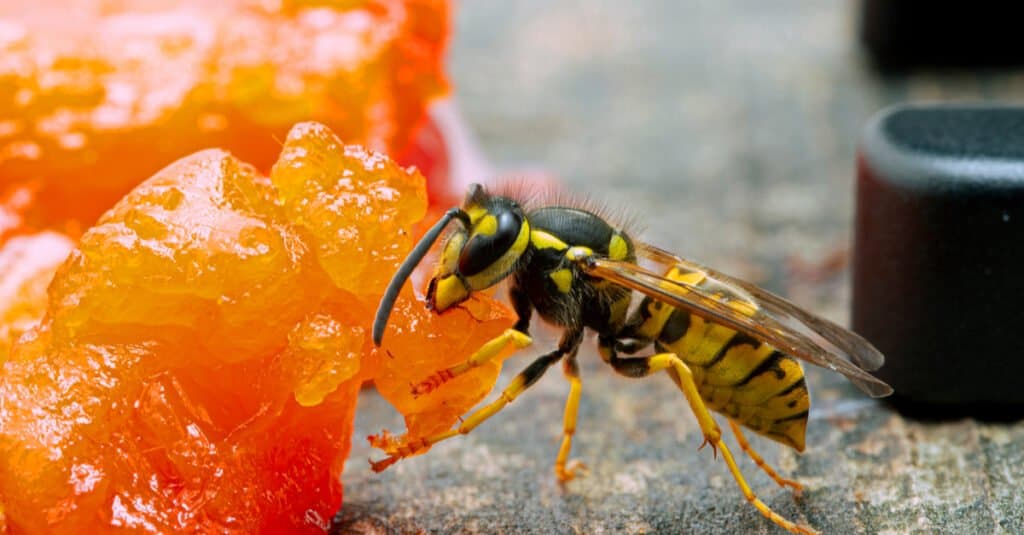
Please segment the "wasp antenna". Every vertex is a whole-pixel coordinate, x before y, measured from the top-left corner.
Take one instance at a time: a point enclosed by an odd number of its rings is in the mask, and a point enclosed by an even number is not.
[[[413,271],[436,241],[446,226],[454,219],[458,219],[468,229],[471,225],[469,215],[460,208],[455,207],[448,210],[435,225],[428,230],[399,267],[389,284],[381,300],[376,313],[372,331],[373,340],[376,347],[380,345],[387,322],[400,290]]]

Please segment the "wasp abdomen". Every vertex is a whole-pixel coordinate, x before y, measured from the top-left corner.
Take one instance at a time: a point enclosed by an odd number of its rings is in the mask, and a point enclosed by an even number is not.
[[[801,451],[804,447],[809,398],[802,368],[797,360],[749,336],[648,298],[644,300],[638,310],[641,320],[636,328],[638,333],[654,339],[658,350],[675,353],[691,368],[701,395],[708,407],[767,437]],[[676,274],[672,279],[699,284],[692,274]]]

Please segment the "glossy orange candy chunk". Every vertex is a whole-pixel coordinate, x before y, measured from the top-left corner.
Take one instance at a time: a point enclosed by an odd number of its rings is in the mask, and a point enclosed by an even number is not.
[[[385,449],[446,430],[492,390],[501,368],[501,357],[490,361],[470,372],[450,380],[426,395],[414,396],[411,385],[419,383],[439,371],[463,362],[486,342],[499,335],[513,323],[510,311],[485,295],[475,294],[469,301],[440,315],[425,309],[421,301],[405,298],[397,303],[380,349],[375,352],[372,362],[376,364],[374,379],[379,392],[405,416],[407,433],[400,437],[389,437],[385,441],[374,440],[374,446]]]
[[[407,385],[468,356],[481,342],[502,332],[512,321],[505,307],[483,297],[440,317],[426,311],[407,288],[398,303],[383,350],[374,349],[369,337],[373,311],[387,279],[411,247],[410,231],[428,208],[423,177],[379,154],[343,144],[323,125],[307,123],[292,128],[269,178],[222,150],[205,150],[174,163],[134,189],[88,231],[53,279],[44,321],[16,343],[0,375],[0,503],[7,522],[16,532],[100,532],[125,528],[153,532],[294,532],[323,530],[342,502],[340,474],[349,450],[356,398],[361,382],[371,378],[409,419],[411,429],[428,432],[448,427],[493,387],[498,365],[482,368],[422,399],[411,400]]]
[[[52,232],[44,232],[34,235],[17,237],[0,246],[0,363],[5,361],[12,345],[20,336],[38,323],[46,310],[46,290],[55,271],[73,249],[73,243],[62,235]]]
[[[0,237],[13,219],[33,228],[55,228],[75,236],[139,182],[175,159],[208,147],[222,147],[266,173],[272,165],[289,128],[298,121],[313,120],[325,123],[349,143],[358,143],[397,157],[409,151],[431,100],[448,90],[441,64],[450,26],[447,0],[5,0],[0,3]],[[27,205],[10,199],[21,196],[34,199]]]

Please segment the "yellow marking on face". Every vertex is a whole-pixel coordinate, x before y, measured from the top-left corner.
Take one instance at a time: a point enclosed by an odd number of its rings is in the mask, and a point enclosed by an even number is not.
[[[530,227],[527,221],[523,221],[518,235],[515,241],[501,257],[482,271],[466,279],[473,290],[480,290],[492,286],[501,280],[520,258],[525,251],[531,235]]]
[[[548,277],[553,281],[560,292],[564,294],[570,292],[572,286],[573,278],[572,272],[568,268],[564,268],[551,272]]]
[[[468,297],[469,291],[456,275],[450,275],[445,277],[438,279],[435,289],[434,298],[435,307],[438,312],[442,312],[450,307],[463,301]]]
[[[609,243],[609,257],[613,260],[621,260],[626,258],[628,254],[628,246],[624,238],[619,233],[614,233]]]
[[[541,230],[535,230],[531,233],[530,240],[535,248],[540,249],[555,249],[562,250],[568,248],[568,244],[551,234]]]
[[[445,244],[442,253],[440,264],[438,268],[440,274],[449,274],[455,271],[458,259],[467,238],[466,233],[461,231],[451,235],[451,236]]]
[[[486,236],[490,236],[495,234],[498,228],[497,220],[493,214],[487,214],[480,219],[474,226],[475,233]]]
[[[473,206],[465,209],[465,212],[469,215],[470,219],[472,225],[476,225],[484,216],[488,215],[488,212],[486,208],[479,206]]]

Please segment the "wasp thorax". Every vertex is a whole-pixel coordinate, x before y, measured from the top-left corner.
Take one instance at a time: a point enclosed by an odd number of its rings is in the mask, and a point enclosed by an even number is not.
[[[504,197],[490,196],[478,185],[472,185],[467,193],[464,210],[469,217],[470,224],[468,229],[458,229],[448,237],[443,247],[441,259],[428,288],[428,307],[439,311],[443,311],[467,299],[471,293],[497,284],[513,271],[528,246],[530,229],[523,210],[516,202]]]

